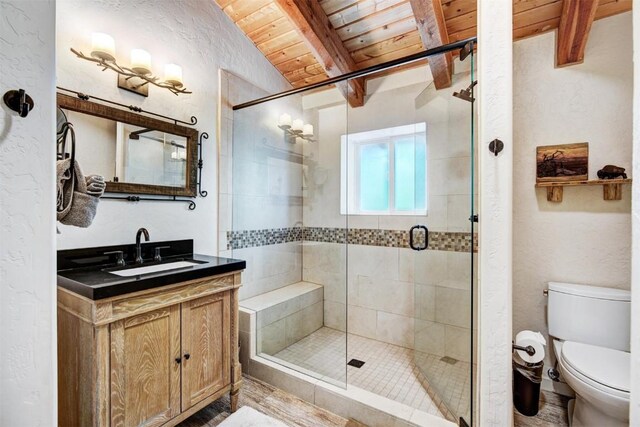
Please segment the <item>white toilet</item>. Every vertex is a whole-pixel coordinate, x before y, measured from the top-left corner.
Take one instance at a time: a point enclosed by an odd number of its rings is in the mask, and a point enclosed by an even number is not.
[[[572,427],[590,426],[597,427],[629,426],[630,366],[630,306],[631,296],[630,291],[582,285],[550,282],[548,290],[548,316],[549,334],[555,339],[553,344],[561,376],[576,393],[576,399],[570,402],[569,411],[569,421]]]

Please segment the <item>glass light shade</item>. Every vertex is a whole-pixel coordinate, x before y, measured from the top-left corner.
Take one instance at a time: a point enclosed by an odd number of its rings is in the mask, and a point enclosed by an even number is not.
[[[115,61],[115,42],[113,38],[109,35],[104,33],[92,33],[92,47],[91,56],[95,58],[102,59],[106,61]]]
[[[150,54],[146,51],[142,49],[132,49],[131,54],[131,69],[136,73],[145,75],[151,73],[151,58]]]
[[[168,83],[177,87],[181,87],[183,85],[182,74],[182,68],[175,64],[165,64],[165,71],[164,82]]]
[[[292,129],[294,131],[300,131],[300,133],[303,129],[303,121],[300,119],[295,119],[297,120],[293,120]]]
[[[312,124],[305,124],[303,127],[303,135],[308,136],[312,136],[313,134],[314,129]]]
[[[279,126],[284,127],[291,127],[292,121],[292,119],[290,115],[286,113],[283,113],[280,117],[278,123]]]

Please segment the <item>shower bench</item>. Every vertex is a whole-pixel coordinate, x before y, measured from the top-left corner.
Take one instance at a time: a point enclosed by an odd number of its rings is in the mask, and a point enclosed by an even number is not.
[[[323,326],[323,286],[308,282],[302,281],[240,301],[240,307],[256,312],[256,352],[274,355],[287,347],[319,329]]]

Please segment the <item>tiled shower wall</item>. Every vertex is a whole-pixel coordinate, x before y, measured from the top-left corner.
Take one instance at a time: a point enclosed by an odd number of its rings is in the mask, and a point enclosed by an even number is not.
[[[469,362],[471,335],[471,254],[469,246],[447,247],[434,247],[430,250],[417,252],[400,245],[344,244],[328,242],[305,242],[303,246],[303,280],[324,285],[324,321],[326,326],[343,330],[348,321],[349,332],[385,342]],[[452,90],[436,91],[432,85],[418,84],[372,94],[363,107],[352,109],[343,104],[306,110],[307,119],[312,121],[317,131],[318,143],[304,144],[305,173],[314,179],[308,179],[303,214],[305,228],[324,227],[344,228],[345,217],[340,215],[340,135],[422,122],[427,123],[427,142],[428,216],[347,216],[348,229],[387,230],[406,233],[412,225],[425,224],[435,237],[436,233],[470,233],[471,192],[470,104],[451,96]],[[470,85],[469,73],[455,75],[453,89]]]

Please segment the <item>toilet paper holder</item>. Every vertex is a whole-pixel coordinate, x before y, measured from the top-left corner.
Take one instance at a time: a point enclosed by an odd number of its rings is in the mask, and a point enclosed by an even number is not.
[[[531,356],[535,355],[536,352],[534,347],[530,345],[525,347],[525,346],[516,345],[512,340],[512,346],[513,350],[518,350],[526,352],[529,356]]]

